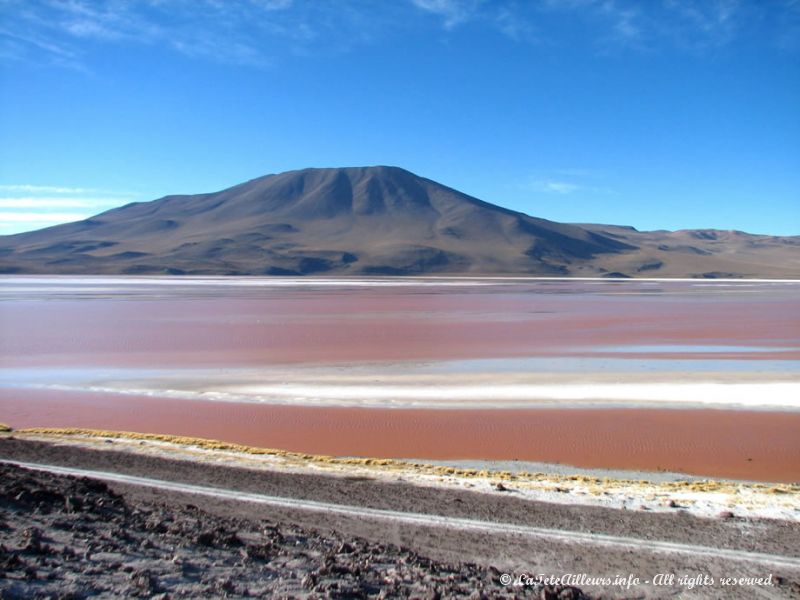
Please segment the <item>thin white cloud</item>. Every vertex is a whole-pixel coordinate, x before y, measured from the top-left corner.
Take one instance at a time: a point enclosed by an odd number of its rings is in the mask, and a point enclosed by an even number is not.
[[[595,40],[602,47],[631,48],[653,50],[668,48],[690,51],[703,51],[728,45],[743,35],[748,27],[757,26],[767,28],[759,34],[766,44],[773,38],[780,39],[791,27],[792,0],[774,3],[739,0],[667,0],[644,2],[633,0],[543,0],[540,5],[544,11],[590,24],[596,33]]]
[[[0,225],[12,223],[56,223],[76,221],[85,219],[88,215],[76,213],[54,213],[32,212],[0,212]]]
[[[576,184],[563,181],[547,180],[545,181],[538,181],[534,182],[534,187],[541,191],[549,193],[555,193],[564,195],[573,193],[581,189],[581,186]]]
[[[537,28],[531,20],[526,18],[511,6],[505,6],[499,8],[494,18],[494,25],[505,36],[517,42],[529,41],[534,42],[541,41],[542,37]]]
[[[368,28],[386,28],[388,23],[403,23],[402,19],[386,18],[397,10],[389,3],[372,7],[353,0],[334,3],[320,2],[294,2],[290,0],[255,0],[230,2],[222,0],[144,0],[137,2],[114,0],[77,0],[46,2],[28,4],[25,0],[7,0],[7,28],[14,33],[0,31],[0,54],[9,59],[34,61],[43,58],[53,64],[85,61],[88,51],[87,40],[103,44],[121,44],[165,47],[191,58],[207,60],[225,64],[263,68],[274,64],[276,55],[303,53],[303,48],[312,45],[332,51],[375,37],[361,30]]]
[[[480,0],[411,0],[413,5],[422,10],[431,13],[441,16],[444,20],[444,25],[446,29],[451,29],[473,18],[475,15],[480,4]]]
[[[642,30],[638,22],[638,13],[632,10],[619,11],[616,15],[614,26],[614,32],[619,36],[628,40],[636,40],[640,38],[642,34]]]
[[[97,212],[131,201],[134,194],[86,187],[76,187],[28,184],[0,184],[0,229],[4,234],[62,223],[85,219]],[[77,209],[82,212],[68,212],[63,209]]]
[[[518,186],[529,191],[539,193],[563,195],[580,194],[592,195],[603,194],[615,194],[612,189],[602,186],[602,180],[606,179],[606,175],[602,170],[581,168],[565,168],[561,169],[553,169],[539,172],[530,176],[527,180]]]
[[[269,11],[285,10],[289,8],[294,4],[294,0],[251,0],[252,3],[257,6]]]
[[[25,192],[34,194],[39,193],[68,194],[82,194],[100,192],[101,190],[90,188],[69,187],[55,186],[48,186],[25,184],[1,184],[0,191],[5,192]]]
[[[216,62],[233,65],[265,67],[273,63],[268,57],[263,56],[257,47],[244,42],[234,42],[224,37],[207,36],[193,39],[177,39],[172,42],[172,47],[188,57],[210,59]]]
[[[107,206],[121,203],[119,198],[76,198],[54,197],[32,197],[0,197],[0,208],[39,208],[43,209],[50,208],[89,208]]]
[[[26,61],[31,55],[44,56],[50,64],[60,67],[82,72],[88,71],[81,61],[78,52],[67,44],[49,39],[53,37],[46,31],[27,31],[23,33],[19,31],[11,31],[6,28],[0,28],[0,55],[7,60]]]
[[[3,36],[32,45],[45,52],[67,59],[75,58],[75,52],[61,46],[51,41],[42,39],[35,35],[25,34],[8,30],[3,27],[0,32]]]
[[[3,0],[3,23],[0,29],[0,57],[6,60],[38,62],[88,71],[89,55],[106,45],[148,46],[165,48],[193,59],[267,69],[289,56],[350,51],[359,45],[380,43],[415,30],[426,15],[436,17],[445,30],[453,30],[466,24],[493,30],[517,42],[552,46],[579,41],[599,49],[650,50],[673,48],[695,51],[722,47],[756,30],[763,44],[798,48],[790,43],[798,30],[798,4],[792,0],[765,2],[737,0],[547,0],[530,1],[520,0],[406,0],[402,2],[366,2],[362,0],[313,1],[271,0],[39,0]]]
[[[449,30],[468,22],[479,22],[492,27],[506,36],[518,42],[553,42],[547,36],[548,23],[553,19],[561,19],[568,27],[581,25],[581,35],[585,35],[585,26],[594,34],[586,41],[593,42],[602,49],[619,48],[655,49],[663,45],[692,50],[723,46],[734,40],[748,23],[764,21],[767,16],[773,16],[776,23],[788,20],[775,17],[786,12],[788,16],[795,10],[791,0],[786,0],[790,4],[774,6],[774,11],[756,3],[739,0],[663,0],[659,2],[642,2],[635,0],[541,0],[537,2],[487,2],[483,0],[409,0],[416,9],[442,17],[444,27]],[[786,29],[790,27],[786,23],[775,26],[775,36],[780,38],[780,28]]]
[[[722,47],[736,38],[742,28],[746,26],[747,20],[748,7],[738,0],[708,0],[704,2],[691,2],[672,0],[666,0],[666,7],[674,18],[670,28],[665,30],[667,34],[672,36],[679,45],[693,49],[701,50],[711,47]]]
[[[99,23],[88,19],[80,19],[66,23],[64,27],[68,33],[76,37],[92,38],[108,40],[118,40],[124,36],[120,33],[103,26]]]
[[[610,44],[628,46],[637,46],[641,39],[645,35],[642,3],[619,0],[544,0],[542,9],[551,14],[559,13],[567,18],[577,21],[591,24],[596,34],[595,39],[601,46]],[[654,7],[656,3],[651,3],[650,8]]]

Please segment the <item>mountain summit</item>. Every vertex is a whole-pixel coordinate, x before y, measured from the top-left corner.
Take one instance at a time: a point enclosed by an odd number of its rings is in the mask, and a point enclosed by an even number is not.
[[[747,270],[731,270],[737,261],[721,260],[708,245],[720,246],[721,233],[710,230],[703,237],[684,232],[639,233],[631,228],[563,224],[528,216],[480,200],[397,167],[368,167],[306,169],[261,177],[216,193],[168,196],[154,201],[129,204],[81,221],[0,238],[0,271],[7,273],[69,273],[284,275],[411,275],[429,273],[568,275],[638,274],[763,276],[759,260]],[[798,239],[742,235],[749,241],[756,237],[771,250],[800,247]],[[682,265],[677,272],[667,263],[681,257],[692,259],[698,273],[688,273]],[[790,267],[799,272],[797,261]]]

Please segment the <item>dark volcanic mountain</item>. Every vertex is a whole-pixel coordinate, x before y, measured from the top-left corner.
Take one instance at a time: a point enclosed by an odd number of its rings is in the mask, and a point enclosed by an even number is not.
[[[560,224],[498,207],[395,167],[381,167],[309,169],[262,177],[216,193],[167,197],[149,202],[129,204],[82,221],[0,238],[0,271],[7,273],[304,275],[309,274],[354,275],[409,275],[427,273],[569,275],[726,276],[798,276],[800,240],[715,231],[642,233],[625,227]]]

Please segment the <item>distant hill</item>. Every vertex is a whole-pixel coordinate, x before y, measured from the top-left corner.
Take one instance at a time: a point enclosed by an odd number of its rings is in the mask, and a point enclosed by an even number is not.
[[[307,169],[262,177],[216,193],[169,196],[149,202],[133,203],[84,220],[0,238],[0,273],[119,274],[330,275],[503,274],[554,276],[747,277],[800,277],[800,237],[755,236],[739,232],[709,230],[640,232],[628,227],[556,223],[499,207],[396,167],[375,167]]]

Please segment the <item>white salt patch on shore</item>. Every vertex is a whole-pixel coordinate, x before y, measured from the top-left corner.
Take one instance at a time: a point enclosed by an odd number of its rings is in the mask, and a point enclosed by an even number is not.
[[[310,385],[256,385],[231,387],[223,390],[228,393],[266,399],[291,398],[297,402],[321,400],[388,402],[393,405],[425,405],[489,403],[493,406],[508,403],[517,404],[528,401],[591,401],[696,403],[746,406],[750,407],[775,406],[800,409],[800,382],[773,382],[767,383],[630,383],[596,384],[518,385],[457,386],[451,385],[423,386],[398,386],[340,385],[332,386]]]
[[[769,408],[785,410],[800,410],[800,382],[715,383],[694,383],[609,383],[588,384],[446,385],[315,385],[285,384],[225,386],[200,390],[150,387],[133,388],[110,385],[30,385],[35,388],[69,391],[84,391],[181,399],[285,405],[400,408],[476,408],[599,407],[633,407],[655,405],[749,408]]]
[[[62,279],[48,277],[44,278],[26,277],[3,278],[4,284],[14,291],[68,291],[107,290],[114,286],[122,287],[167,286],[181,287],[186,286],[253,287],[320,286],[360,287],[383,286],[393,287],[400,286],[467,286],[496,285],[497,281],[485,280],[478,278],[441,279],[408,278],[396,277],[383,279],[373,278],[345,279],[326,279],[299,277],[272,278],[264,277],[242,278],[232,277],[210,278],[194,278],[190,276],[172,277],[141,277],[110,277],[66,277]],[[101,284],[108,287],[92,287]]]
[[[680,370],[665,372],[657,365],[627,372],[610,371],[606,359],[577,359],[565,372],[558,372],[549,361],[534,359],[508,359],[492,361],[453,361],[426,363],[395,363],[232,369],[0,369],[0,388],[40,389],[117,394],[224,402],[260,403],[277,405],[400,408],[563,408],[656,406],[661,407],[749,408],[787,410],[800,410],[800,375],[791,370],[794,361],[744,361],[762,369],[727,372]],[[503,365],[508,371],[493,371]],[[773,362],[784,368],[778,371]]]
[[[501,483],[516,496],[529,500],[576,506],[599,506],[637,511],[648,511],[674,514],[678,508],[699,517],[718,518],[721,513],[732,511],[736,517],[776,519],[800,523],[800,506],[797,492],[772,493],[769,484],[752,484],[744,482],[731,482],[719,489],[687,489],[664,483],[611,478],[588,481],[574,480],[555,473],[548,475],[546,468],[539,478],[532,480],[515,480],[499,479],[494,475],[468,477],[430,473],[409,464],[396,463],[392,466],[342,464],[302,460],[295,456],[256,455],[153,440],[132,440],[114,437],[112,447],[104,443],[107,438],[29,434],[24,434],[27,439],[56,440],[60,443],[111,451],[123,450],[137,454],[148,454],[167,458],[264,470],[279,470],[299,473],[316,472],[352,477],[360,475],[385,481],[401,481],[426,487],[459,488],[497,495],[497,483]],[[677,503],[678,507],[670,506],[670,499]]]
[[[797,285],[800,280],[792,279],[717,279],[713,281],[699,281],[695,278],[639,278],[553,277],[502,276],[488,277],[450,276],[355,277],[351,278],[287,277],[183,276],[60,276],[5,275],[0,277],[7,292],[109,290],[111,286],[130,288],[153,286],[206,286],[235,287],[338,286],[344,287],[399,286],[470,286],[501,285],[505,282],[516,284],[528,282],[536,283],[568,284],[578,282],[600,285],[624,286],[633,288],[654,284],[689,284],[693,287],[737,288],[756,287],[761,284],[778,285]],[[95,289],[85,287],[98,285],[109,286]]]
[[[659,345],[631,345],[609,346],[592,347],[586,351],[595,352],[622,353],[626,354],[631,353],[641,354],[650,353],[678,353],[682,354],[707,353],[759,353],[792,352],[800,350],[800,348],[787,346],[778,347],[762,346],[720,345],[665,344]]]

